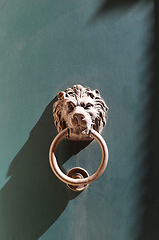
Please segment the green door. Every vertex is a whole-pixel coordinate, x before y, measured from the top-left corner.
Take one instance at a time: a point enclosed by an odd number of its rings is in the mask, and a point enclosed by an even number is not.
[[[154,5],[152,0],[117,1],[75,0],[36,0],[20,0],[10,1],[2,0],[0,6],[0,128],[0,240],[53,240],[159,240],[157,226],[159,220],[157,213],[157,196],[151,192],[151,180],[153,175],[149,174],[149,170],[153,173],[156,164],[150,167],[150,162],[155,161],[152,152],[151,136],[153,123],[151,107],[155,86],[151,84],[154,77],[152,64],[154,55]],[[98,89],[109,107],[107,125],[102,134],[108,145],[109,153],[109,163],[103,175],[82,192],[78,193],[72,191],[54,175],[50,167],[48,155],[51,142],[57,134],[52,115],[52,106],[58,92],[74,85],[79,84],[94,89]],[[91,174],[97,169],[101,156],[100,148],[95,141],[87,145],[82,143],[78,144],[65,139],[59,146],[57,156],[60,166],[64,172],[75,166],[83,167]]]

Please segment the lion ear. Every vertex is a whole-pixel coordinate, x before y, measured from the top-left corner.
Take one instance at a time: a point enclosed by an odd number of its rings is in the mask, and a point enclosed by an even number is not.
[[[57,96],[58,98],[58,100],[60,100],[64,99],[66,93],[62,91],[60,92],[59,92]]]

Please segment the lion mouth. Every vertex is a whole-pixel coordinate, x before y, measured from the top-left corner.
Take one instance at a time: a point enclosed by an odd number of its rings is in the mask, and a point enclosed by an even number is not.
[[[87,128],[80,125],[77,125],[77,126],[73,128],[73,133],[76,134],[86,133],[87,131],[86,132]]]

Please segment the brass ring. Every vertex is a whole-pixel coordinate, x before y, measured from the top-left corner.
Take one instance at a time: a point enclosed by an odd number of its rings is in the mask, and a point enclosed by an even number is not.
[[[93,137],[98,143],[101,149],[102,155],[100,164],[98,168],[92,175],[85,178],[79,179],[78,178],[76,179],[69,177],[62,172],[59,167],[57,163],[56,156],[55,156],[58,145],[63,138],[67,136],[68,132],[68,130],[67,128],[58,133],[58,134],[54,139],[51,144],[49,152],[49,157],[50,165],[53,171],[58,178],[65,183],[69,185],[75,186],[84,185],[88,184],[94,181],[100,177],[104,171],[107,165],[108,161],[108,149],[106,144],[102,136],[96,131],[92,129],[90,133],[91,137]]]

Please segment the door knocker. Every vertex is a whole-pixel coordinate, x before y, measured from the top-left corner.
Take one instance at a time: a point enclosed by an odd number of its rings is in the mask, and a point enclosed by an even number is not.
[[[58,178],[62,181],[68,185],[68,187],[75,191],[81,191],[87,187],[89,183],[94,181],[101,176],[105,169],[107,165],[108,161],[108,149],[106,144],[103,138],[100,134],[103,128],[106,124],[107,118],[107,112],[108,108],[104,100],[102,99],[98,90],[91,90],[80,85],[75,85],[71,88],[69,88],[65,91],[58,92],[58,99],[53,106],[53,110],[54,122],[56,126],[59,133],[54,139],[51,144],[49,153],[49,157],[50,165],[53,171]],[[55,156],[58,145],[63,138],[65,137],[71,140],[90,140],[95,139],[98,143],[101,149],[102,155],[100,164],[97,170],[90,176],[85,169],[79,167],[73,168],[65,175],[60,169],[57,163],[56,156]]]

